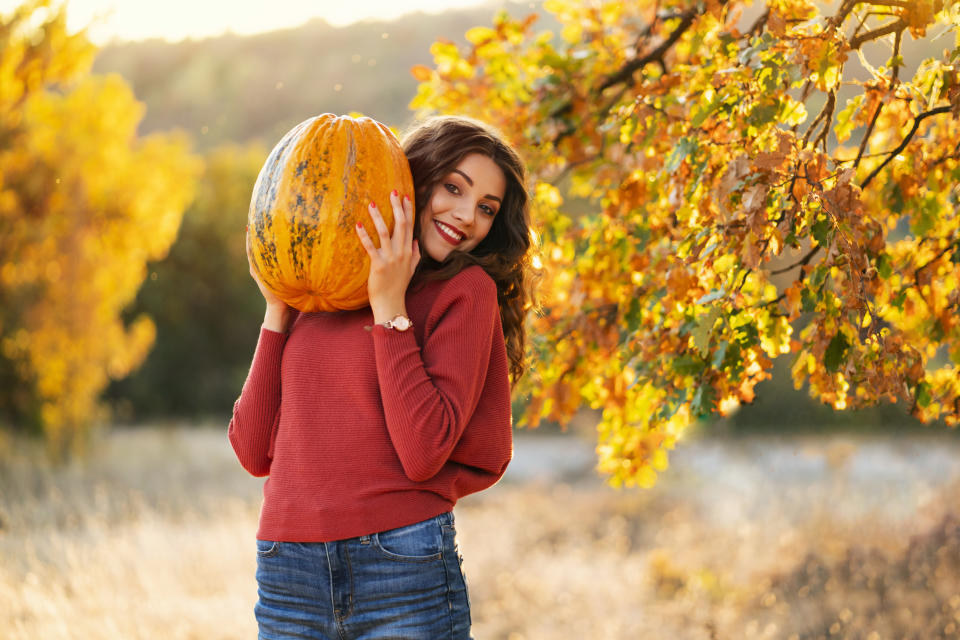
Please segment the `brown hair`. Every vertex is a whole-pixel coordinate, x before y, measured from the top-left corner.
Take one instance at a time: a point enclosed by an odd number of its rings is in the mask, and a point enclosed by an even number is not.
[[[469,154],[480,153],[492,159],[502,171],[506,180],[506,188],[504,198],[487,236],[470,252],[452,251],[442,263],[437,263],[425,252],[417,269],[417,276],[428,280],[449,278],[471,264],[480,265],[497,284],[498,301],[512,380],[516,383],[525,371],[525,315],[533,305],[529,208],[525,168],[519,156],[504,140],[501,134],[485,123],[461,116],[435,116],[414,125],[403,137],[402,145],[410,164],[415,187],[416,219],[415,237],[419,237],[420,214],[429,201],[435,187]]]

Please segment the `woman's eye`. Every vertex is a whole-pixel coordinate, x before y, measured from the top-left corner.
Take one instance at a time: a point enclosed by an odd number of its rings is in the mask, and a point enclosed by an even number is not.
[[[458,194],[459,190],[457,186],[453,184],[449,183],[445,183],[445,187],[450,193],[454,194]]]
[[[487,205],[481,205],[480,207],[487,215],[492,216],[496,213],[495,212],[492,208]]]

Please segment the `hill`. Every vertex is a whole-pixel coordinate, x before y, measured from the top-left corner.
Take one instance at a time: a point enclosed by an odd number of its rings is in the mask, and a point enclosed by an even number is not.
[[[540,2],[499,2],[483,7],[437,14],[413,13],[391,22],[367,21],[337,28],[318,18],[299,27],[249,36],[230,35],[172,43],[158,39],[107,45],[100,51],[93,67],[96,73],[116,72],[124,77],[147,107],[140,133],[177,128],[190,132],[201,151],[226,142],[258,141],[269,147],[296,123],[324,111],[342,114],[357,110],[401,130],[413,117],[407,106],[417,86],[408,69],[415,64],[432,64],[429,47],[438,37],[464,43],[463,34],[469,27],[489,24],[500,7],[517,16],[540,12],[542,28],[549,28],[550,16],[539,9]]]

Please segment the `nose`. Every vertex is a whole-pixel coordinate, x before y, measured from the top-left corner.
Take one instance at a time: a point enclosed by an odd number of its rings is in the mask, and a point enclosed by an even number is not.
[[[452,212],[452,216],[460,223],[462,227],[467,227],[472,226],[475,216],[475,210],[469,205],[463,205],[455,208]]]

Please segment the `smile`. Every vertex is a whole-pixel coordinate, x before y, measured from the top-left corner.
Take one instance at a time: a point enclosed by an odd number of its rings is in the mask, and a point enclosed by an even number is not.
[[[433,222],[438,231],[439,235],[445,240],[451,244],[455,245],[460,243],[464,239],[465,235],[461,233],[452,227],[434,219]]]

